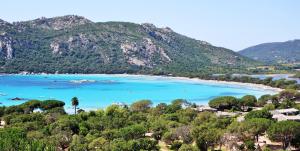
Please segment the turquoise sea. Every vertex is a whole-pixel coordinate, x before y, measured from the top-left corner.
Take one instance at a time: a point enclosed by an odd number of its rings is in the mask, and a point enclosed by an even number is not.
[[[6,106],[20,104],[27,100],[34,99],[44,100],[49,99],[56,99],[64,101],[66,104],[66,110],[71,109],[71,98],[75,96],[79,98],[80,102],[79,107],[85,109],[93,109],[105,107],[114,103],[123,103],[130,104],[135,101],[143,99],[151,99],[154,105],[162,102],[169,103],[175,99],[183,99],[200,104],[207,104],[208,100],[218,96],[225,96],[229,95],[239,97],[247,94],[251,94],[258,97],[264,94],[273,94],[274,92],[270,90],[266,90],[231,84],[220,84],[190,80],[186,80],[154,76],[135,76],[113,75],[0,75],[0,102]],[[17,97],[25,100],[10,100]]]

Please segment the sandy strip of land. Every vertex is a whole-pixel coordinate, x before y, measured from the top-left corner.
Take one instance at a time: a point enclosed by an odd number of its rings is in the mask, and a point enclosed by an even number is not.
[[[130,74],[90,74],[88,75],[98,76],[96,75],[107,76],[126,77],[130,77],[145,78],[149,79],[166,80],[173,80],[185,82],[199,83],[208,84],[218,85],[220,84],[230,86],[238,86],[251,89],[260,89],[263,91],[271,91],[275,93],[281,92],[284,89],[278,88],[276,88],[268,86],[262,84],[244,83],[231,81],[227,81],[209,80],[205,80],[197,78],[179,77],[166,76],[148,75]],[[87,75],[85,74],[79,74],[82,75]]]

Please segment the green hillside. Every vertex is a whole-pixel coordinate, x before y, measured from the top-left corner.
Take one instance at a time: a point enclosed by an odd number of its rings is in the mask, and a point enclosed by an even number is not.
[[[11,73],[17,73],[23,71],[38,73],[38,72],[57,73],[133,73],[156,74],[174,74],[178,75],[191,74],[217,73],[236,72],[245,72],[247,68],[256,65],[256,62],[227,49],[213,46],[206,42],[190,38],[177,33],[168,27],[164,28],[158,28],[151,24],[138,24],[123,22],[115,22],[95,23],[85,18],[78,16],[62,16],[64,17],[46,18],[40,18],[35,20],[22,22],[10,23],[0,20],[0,72]]]
[[[267,63],[281,63],[279,64],[286,63],[299,63],[300,61],[300,40],[291,40],[293,41],[280,42],[266,43],[250,47],[240,51],[239,53],[250,58]]]

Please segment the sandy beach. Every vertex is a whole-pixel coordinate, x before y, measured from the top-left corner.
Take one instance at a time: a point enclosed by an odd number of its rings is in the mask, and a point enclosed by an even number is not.
[[[244,83],[231,81],[227,81],[209,80],[205,80],[197,78],[179,77],[161,76],[143,75],[139,75],[123,74],[119,74],[116,76],[124,76],[131,77],[129,76],[144,77],[153,77],[165,79],[169,79],[181,81],[186,82],[202,83],[209,84],[221,84],[235,86],[239,86],[249,88],[258,88],[263,90],[261,91],[265,90],[269,91],[273,91],[277,93],[282,91],[284,89],[278,88],[276,88],[268,86],[262,84]]]

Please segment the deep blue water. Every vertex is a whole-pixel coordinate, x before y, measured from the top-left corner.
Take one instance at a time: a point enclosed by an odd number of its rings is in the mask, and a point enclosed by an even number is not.
[[[102,108],[117,102],[122,102],[129,104],[135,101],[143,99],[150,99],[155,104],[162,103],[160,102],[169,103],[175,99],[186,99],[189,101],[199,104],[207,104],[208,100],[218,96],[224,96],[228,95],[240,97],[247,94],[251,94],[258,97],[264,94],[270,94],[274,92],[261,89],[225,84],[212,84],[205,82],[198,82],[186,80],[182,80],[151,76],[133,76],[111,75],[0,75],[0,102],[6,106],[18,104],[25,102],[25,100],[34,99],[44,100],[49,99],[57,99],[65,102],[67,110],[71,108],[71,98],[75,96],[79,98],[80,101],[79,108],[89,109]],[[11,99],[16,97],[26,99],[21,101],[13,101]],[[81,83],[77,80],[89,80],[91,81]]]

